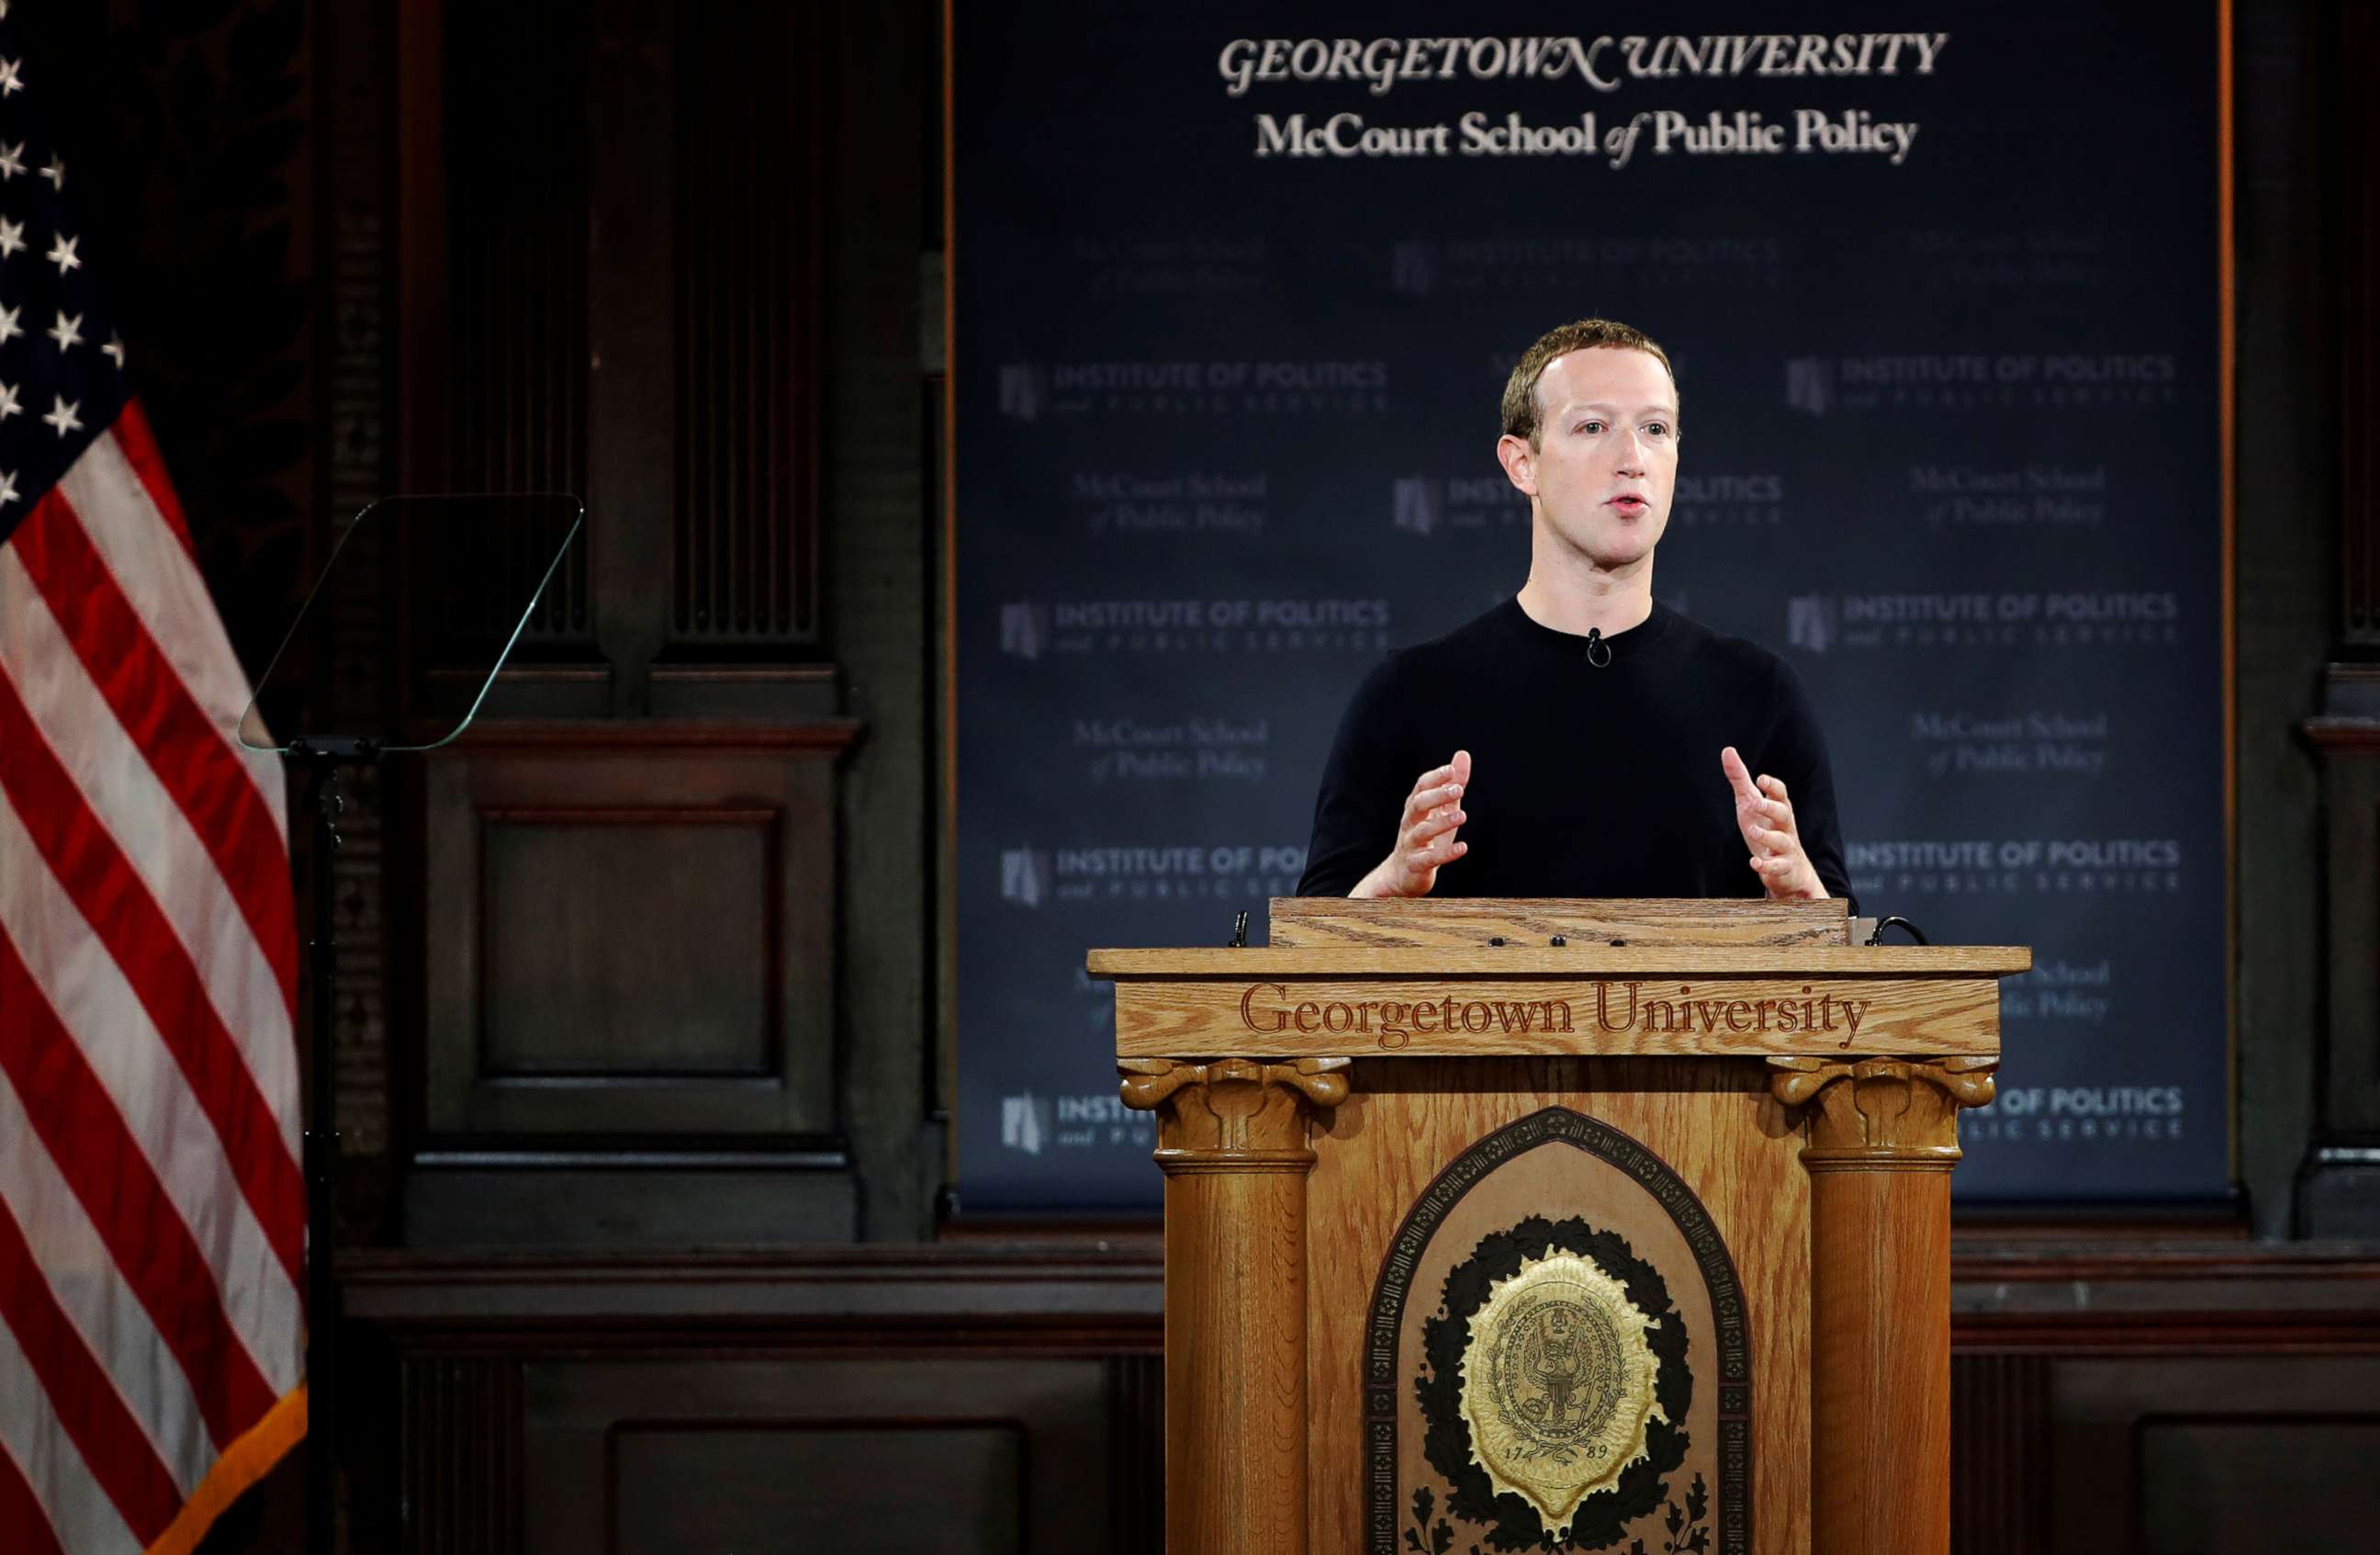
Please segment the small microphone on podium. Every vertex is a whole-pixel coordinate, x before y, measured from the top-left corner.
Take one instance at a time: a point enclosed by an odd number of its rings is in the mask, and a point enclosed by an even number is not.
[[[1607,667],[1611,661],[1612,654],[1609,645],[1602,638],[1599,628],[1591,627],[1586,636],[1585,646],[1585,657],[1590,664],[1597,668]]]

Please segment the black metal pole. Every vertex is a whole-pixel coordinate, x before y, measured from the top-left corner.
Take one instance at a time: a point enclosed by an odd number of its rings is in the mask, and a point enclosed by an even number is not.
[[[334,1262],[336,1236],[336,1190],[341,1147],[335,1114],[335,965],[334,859],[342,843],[336,826],[345,803],[338,790],[340,759],[330,752],[309,752],[314,771],[309,808],[314,819],[312,868],[313,934],[308,961],[311,992],[310,1093],[304,1148],[308,1199],[307,1315],[308,1439],[306,1459],[306,1547],[310,1555],[334,1555],[336,1544],[336,1344],[339,1301]]]

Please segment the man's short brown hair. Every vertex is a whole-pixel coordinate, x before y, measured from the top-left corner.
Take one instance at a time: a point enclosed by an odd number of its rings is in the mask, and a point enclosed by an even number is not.
[[[1676,385],[1675,370],[1665,351],[1638,329],[1614,321],[1590,318],[1560,326],[1542,336],[1523,354],[1508,379],[1502,400],[1502,430],[1505,434],[1525,438],[1533,448],[1542,448],[1541,411],[1535,395],[1539,378],[1551,361],[1573,351],[1589,348],[1632,349],[1644,352],[1658,359]]]

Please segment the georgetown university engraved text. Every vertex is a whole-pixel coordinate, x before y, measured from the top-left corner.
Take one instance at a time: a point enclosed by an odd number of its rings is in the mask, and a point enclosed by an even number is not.
[[[1489,1035],[1570,1034],[1576,1029],[1572,1002],[1567,999],[1520,1000],[1461,998],[1449,994],[1434,1000],[1365,999],[1293,1002],[1284,984],[1257,983],[1247,986],[1237,1003],[1242,1024],[1251,1033],[1349,1033],[1372,1037],[1382,1050],[1401,1048],[1415,1035]],[[1682,986],[1676,998],[1643,996],[1644,982],[1595,982],[1591,1019],[1607,1033],[1843,1033],[1854,1037],[1875,1000],[1839,996],[1803,986],[1799,997],[1694,997],[1692,986]]]

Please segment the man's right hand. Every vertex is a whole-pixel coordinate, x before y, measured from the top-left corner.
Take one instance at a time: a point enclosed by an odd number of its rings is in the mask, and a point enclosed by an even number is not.
[[[1431,892],[1439,869],[1466,854],[1468,844],[1457,839],[1456,831],[1467,818],[1460,803],[1471,777],[1471,758],[1466,751],[1457,751],[1450,763],[1421,774],[1405,802],[1395,847],[1349,894],[1357,897],[1419,897]]]

